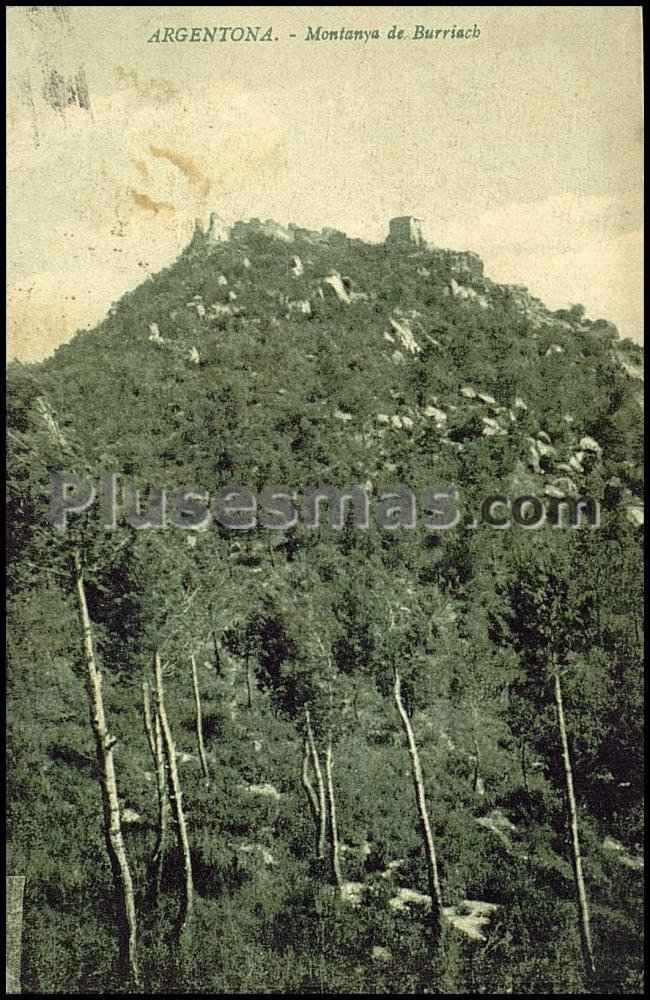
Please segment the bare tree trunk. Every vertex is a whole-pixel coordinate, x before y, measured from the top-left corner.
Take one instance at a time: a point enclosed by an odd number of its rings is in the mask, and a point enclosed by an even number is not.
[[[426,804],[424,784],[419,755],[411,723],[403,703],[401,692],[401,679],[397,668],[394,668],[394,698],[407,739],[411,764],[412,775],[427,865],[427,871],[430,894],[432,899],[432,916],[435,931],[442,927],[443,907],[443,901],[437,866],[435,847]]]
[[[360,690],[360,684],[357,683],[354,692],[352,707],[353,707],[354,718],[356,723],[360,723],[360,718],[358,705]]]
[[[247,652],[245,659],[246,689],[247,687],[247,707],[250,711],[253,706],[253,686],[252,667],[250,654]]]
[[[472,707],[472,738],[474,753],[474,763],[473,790],[475,795],[484,795],[484,790],[481,774],[481,757],[477,734],[478,724],[478,710],[475,704]]]
[[[194,888],[190,848],[185,817],[182,804],[182,793],[177,769],[175,748],[165,707],[161,660],[160,655],[156,652],[154,658],[156,705],[162,731],[164,750],[170,785],[170,798],[176,824],[179,846],[183,862],[185,883],[184,890],[184,900],[180,912],[177,925],[177,937],[179,941],[188,927],[192,913]]]
[[[523,784],[526,794],[528,795],[530,791],[529,787],[528,776],[527,758],[525,738],[522,735],[520,747],[520,760]]]
[[[75,549],[73,558],[87,672],[86,683],[89,704],[91,724],[94,732],[101,791],[104,833],[112,874],[117,904],[117,915],[120,963],[124,974],[132,980],[134,985],[139,986],[140,980],[137,952],[137,924],[133,884],[123,838],[113,752],[116,741],[108,732],[103,701],[102,678],[95,656],[91,623],[87,605],[80,552]]]
[[[160,719],[157,711],[152,724],[151,702],[149,686],[146,680],[143,684],[143,700],[145,729],[156,773],[158,808],[158,831],[157,840],[152,859],[152,865],[156,866],[155,889],[155,898],[159,895],[161,886],[164,857],[164,851],[167,837],[169,802],[167,786],[167,779]]]
[[[209,782],[210,774],[205,749],[203,735],[203,722],[201,701],[198,680],[195,656],[191,654],[192,677],[196,714],[196,730],[199,755],[203,774],[207,782]]]
[[[572,769],[565,720],[560,676],[556,667],[554,674],[554,697],[561,740],[566,790],[570,822],[572,846],[572,858],[576,888],[576,898],[578,913],[581,943],[587,986],[592,985],[595,974],[595,966],[591,936],[589,907],[584,883],[578,825],[578,813],[574,791]]]
[[[318,788],[319,818],[319,831],[317,852],[318,860],[325,861],[327,830],[327,808],[325,788],[318,754],[314,738],[309,710],[307,708],[305,711],[308,741]]]
[[[336,886],[340,892],[342,885],[342,877],[340,863],[337,818],[335,797],[332,770],[332,736],[329,732],[325,758],[326,783],[329,812],[330,844],[330,852],[332,873]]]
[[[320,822],[320,812],[318,798],[309,777],[310,753],[309,742],[305,738],[302,767],[302,783],[308,798],[309,805],[315,827],[316,835],[316,841],[318,847],[318,841]]]
[[[474,758],[473,791],[475,795],[482,796],[484,795],[484,785],[481,773],[481,764],[479,744],[476,736],[473,736]]]
[[[217,639],[216,631],[212,629],[212,636],[214,651],[214,662],[215,672],[217,676],[221,676],[221,663],[219,647]]]

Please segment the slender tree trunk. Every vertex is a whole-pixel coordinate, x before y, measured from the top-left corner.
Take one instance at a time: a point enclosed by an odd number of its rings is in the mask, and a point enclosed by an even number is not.
[[[522,737],[520,745],[520,760],[524,790],[528,796],[530,792],[528,778],[527,756],[525,738]]]
[[[478,710],[475,704],[472,708],[472,738],[474,753],[473,791],[475,795],[483,795],[484,791],[481,773],[481,757],[477,734],[478,724]]]
[[[332,736],[329,732],[325,758],[326,783],[329,812],[330,852],[332,875],[335,883],[339,891],[341,891],[343,881],[341,872],[339,850],[338,828],[332,768]]]
[[[188,927],[192,914],[194,889],[190,848],[186,822],[182,802],[182,793],[177,769],[175,748],[165,707],[161,660],[160,655],[156,652],[154,658],[156,706],[161,725],[165,757],[170,785],[170,799],[176,823],[179,847],[182,858],[184,871],[184,898],[177,924],[177,937],[179,941]]]
[[[430,894],[432,899],[432,912],[433,924],[436,931],[442,926],[443,908],[442,892],[439,879],[434,841],[427,809],[424,785],[419,755],[411,723],[403,703],[401,691],[401,680],[398,670],[394,668],[394,698],[402,722],[403,728],[407,738],[415,793],[427,863],[427,871]]]
[[[566,790],[570,822],[572,847],[572,858],[576,888],[576,895],[582,951],[587,986],[592,985],[595,975],[595,967],[591,935],[589,906],[584,883],[578,825],[578,811],[574,792],[572,768],[565,722],[561,683],[559,672],[555,668],[554,677],[554,696],[561,741]]]
[[[209,782],[210,776],[208,764],[205,750],[203,734],[203,722],[202,709],[195,656],[192,654],[190,658],[191,660],[193,689],[195,702],[196,716],[196,730],[199,755],[203,774],[207,782]]]
[[[483,796],[484,790],[481,774],[481,768],[480,751],[478,741],[475,734],[473,738],[474,756],[473,791],[475,795]]]
[[[318,798],[309,777],[310,753],[309,742],[305,738],[304,745],[302,768],[302,783],[306,793],[316,832],[316,841],[318,847],[318,841],[320,822],[320,812]]]
[[[73,558],[87,672],[86,682],[91,722],[95,738],[96,753],[100,778],[104,833],[112,874],[117,904],[117,915],[120,961],[123,972],[138,987],[140,982],[137,952],[137,924],[133,883],[123,838],[113,752],[116,740],[108,732],[103,701],[102,678],[95,656],[91,622],[87,605],[80,552],[75,550]]]
[[[218,677],[221,675],[221,661],[219,648],[217,638],[216,631],[212,629],[212,636],[214,651],[214,664],[215,672]]]
[[[361,685],[357,684],[354,691],[353,702],[353,712],[355,721],[357,724],[360,723],[360,718],[358,704],[359,697],[360,691],[360,686]]]
[[[252,668],[251,657],[249,653],[247,653],[245,659],[246,688],[247,690],[247,707],[250,711],[253,706],[253,685]]]
[[[325,860],[327,833],[327,808],[325,788],[323,777],[318,754],[314,738],[309,710],[305,710],[308,741],[318,788],[319,818],[319,831],[317,853],[318,859],[322,861]]]
[[[155,717],[152,723],[151,698],[148,682],[143,682],[143,700],[145,729],[156,774],[158,809],[158,832],[156,845],[152,857],[152,865],[155,869],[154,895],[156,899],[160,892],[168,825],[169,799],[162,733],[159,715],[155,712]]]

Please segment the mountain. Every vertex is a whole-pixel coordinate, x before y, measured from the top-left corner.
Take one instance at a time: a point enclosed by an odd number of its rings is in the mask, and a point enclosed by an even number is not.
[[[213,214],[174,264],[123,297],[94,331],[80,333],[42,364],[8,366],[10,874],[26,874],[22,982],[27,991],[105,992],[128,983],[127,955],[139,954],[139,983],[148,992],[637,992],[641,976],[642,604],[640,573],[643,484],[643,351],[603,319],[588,320],[582,306],[552,312],[524,288],[493,283],[476,254],[431,246],[412,217],[394,219],[383,245],[256,219],[226,228]],[[133,500],[111,520],[106,491],[110,472],[120,489],[142,490],[142,513],[155,521],[159,492],[187,487],[211,500],[234,489],[258,501],[246,531],[215,517],[200,530],[137,530]],[[113,755],[126,864],[133,882],[133,949],[123,876],[111,875],[116,830],[102,825]],[[52,475],[74,473],[95,486],[62,531],[51,524]],[[155,687],[151,726],[167,717],[172,741],[163,754],[143,726],[143,680]],[[334,493],[318,526],[305,515],[318,487],[352,492],[337,527]],[[98,687],[92,669],[102,671],[108,731],[98,736]],[[165,808],[171,809],[167,844],[154,855]],[[441,489],[456,514],[440,522]],[[292,494],[279,513],[270,488]],[[580,499],[589,515],[571,527]]]

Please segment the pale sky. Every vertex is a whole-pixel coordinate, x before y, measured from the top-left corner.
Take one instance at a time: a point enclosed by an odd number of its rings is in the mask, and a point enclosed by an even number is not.
[[[80,328],[97,324],[114,301],[150,274],[171,263],[190,237],[195,217],[215,210],[227,222],[254,216],[316,228],[329,225],[370,241],[384,239],[389,217],[411,213],[423,219],[425,236],[437,246],[478,251],[494,281],[523,284],[554,309],[581,301],[589,317],[610,319],[624,335],[642,342],[642,104],[640,7],[172,7],[12,7],[8,12],[8,356],[39,360]],[[272,42],[146,43],[157,27],[271,26]],[[91,110],[73,103],[58,111],[44,95],[45,79],[72,80],[81,68],[85,73]],[[382,38],[368,41],[304,41],[307,27],[352,28],[379,29]],[[479,39],[412,40],[416,23],[431,28],[480,27]],[[394,24],[404,29],[404,40],[385,37]]]

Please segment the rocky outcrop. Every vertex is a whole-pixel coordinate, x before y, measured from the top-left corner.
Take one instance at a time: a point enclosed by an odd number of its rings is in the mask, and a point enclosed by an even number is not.
[[[351,301],[349,290],[341,276],[338,272],[332,271],[328,276],[323,279],[323,285],[333,293],[338,301],[343,304],[349,305]]]
[[[202,244],[206,246],[228,240],[230,233],[229,228],[223,219],[218,216],[216,212],[211,212],[209,218],[207,228],[203,229],[203,223],[198,217],[195,221],[195,226],[192,244],[196,246]]]
[[[262,235],[285,242],[293,242],[294,238],[294,231],[287,227],[268,219],[263,222],[258,218],[253,218],[247,221],[238,221],[230,228],[230,238],[234,240],[242,240],[246,239],[252,235],[258,234]]]
[[[152,342],[161,345],[163,345],[165,342],[160,333],[159,327],[156,322],[149,323],[149,330],[150,332],[148,340]]]
[[[415,338],[408,318],[398,318],[392,317],[390,321],[391,330],[393,331],[394,337],[389,335],[386,339],[392,342],[398,342],[402,349],[407,352],[413,354],[421,353],[421,347]]]

